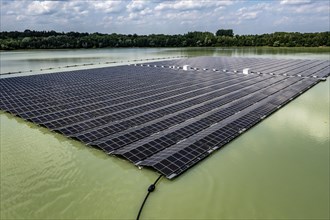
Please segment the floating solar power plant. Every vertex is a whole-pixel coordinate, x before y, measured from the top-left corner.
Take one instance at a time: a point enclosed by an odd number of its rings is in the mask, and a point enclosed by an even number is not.
[[[317,83],[329,76],[330,72],[329,61],[311,60],[287,60],[247,58],[212,57],[198,57],[124,66],[102,68],[0,79],[0,108],[17,116],[101,149],[106,153],[121,156],[139,166],[151,167],[171,179],[179,175],[265,118]]]

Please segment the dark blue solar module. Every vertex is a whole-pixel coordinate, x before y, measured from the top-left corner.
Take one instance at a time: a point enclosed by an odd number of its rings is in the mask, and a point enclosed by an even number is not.
[[[139,166],[151,167],[171,179],[179,175],[259,122],[319,82],[326,79],[330,73],[329,61],[313,60],[287,60],[248,58],[208,57],[190,58],[131,65],[28,76],[0,79],[0,108],[3,110],[103,150],[108,154],[119,155]]]

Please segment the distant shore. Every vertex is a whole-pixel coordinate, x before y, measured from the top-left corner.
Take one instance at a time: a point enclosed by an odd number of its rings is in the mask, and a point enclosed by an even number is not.
[[[0,50],[40,49],[62,49],[115,48],[162,48],[195,47],[281,47],[286,47],[293,48],[297,47],[320,48],[326,48],[330,47],[330,32],[307,33],[289,32],[277,32],[269,34],[253,35],[234,35],[232,31],[224,30],[218,30],[216,34],[209,32],[189,32],[185,34],[172,35],[156,34],[145,35],[129,34],[117,34],[85,33],[73,32],[35,31],[26,30],[23,32],[14,31],[8,32],[0,32]]]
[[[51,50],[56,51],[77,50],[84,50],[89,51],[87,50],[104,49],[154,49],[158,48],[159,49],[177,49],[179,48],[188,49],[194,50],[194,49],[198,50],[203,49],[207,50],[208,49],[236,49],[242,48],[261,49],[288,50],[292,51],[295,50],[299,51],[302,50],[322,52],[330,52],[330,46],[307,47],[282,47],[260,46],[233,46],[229,47],[215,46],[212,46],[208,47],[114,47],[92,48],[49,48],[51,49],[45,48],[39,48],[17,49],[9,49],[5,50],[0,48],[0,52],[11,52],[16,51],[14,52],[27,51],[47,51]]]

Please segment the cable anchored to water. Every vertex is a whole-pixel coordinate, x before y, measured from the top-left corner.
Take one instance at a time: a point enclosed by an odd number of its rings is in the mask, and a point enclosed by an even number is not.
[[[157,182],[160,180],[163,175],[161,174],[156,180],[155,182],[148,187],[148,192],[141,206],[138,214],[136,220],[139,220],[140,218],[141,213],[146,201],[149,196],[149,194],[155,190]]]

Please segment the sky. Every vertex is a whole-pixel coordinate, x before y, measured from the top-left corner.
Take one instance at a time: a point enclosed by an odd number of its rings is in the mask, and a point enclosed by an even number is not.
[[[235,34],[256,34],[271,33],[279,31],[296,32],[317,32],[330,31],[330,0],[324,0],[209,0],[82,0],[37,1],[29,0],[0,0],[1,14],[1,31],[22,31],[26,29],[42,31],[54,30],[60,32],[67,32],[72,31],[93,33],[98,32],[102,33],[141,34],[182,34],[192,31],[207,31],[215,33],[219,29],[233,29]]]

